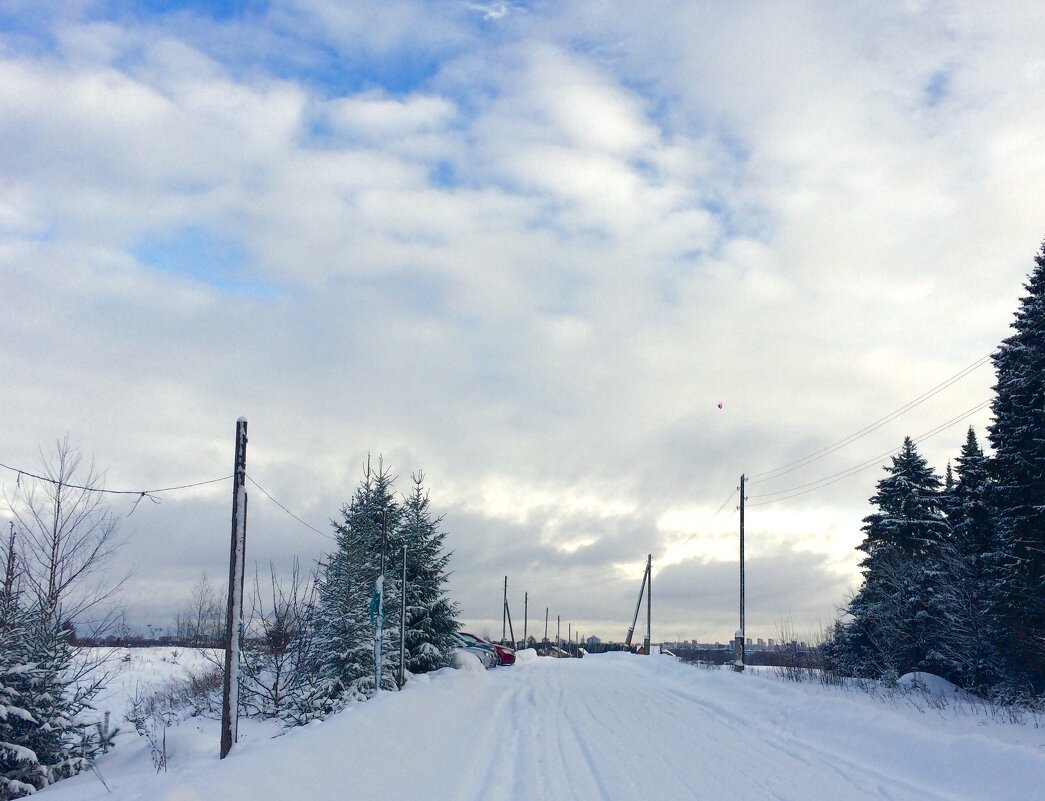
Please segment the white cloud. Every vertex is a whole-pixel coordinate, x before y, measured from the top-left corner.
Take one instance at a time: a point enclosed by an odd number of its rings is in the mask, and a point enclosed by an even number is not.
[[[385,4],[373,19],[344,4],[301,2],[225,23],[179,15],[86,21],[83,13],[54,18],[46,48],[0,39],[0,272],[5,292],[4,409],[18,424],[4,443],[4,460],[31,466],[38,447],[66,430],[122,484],[190,481],[227,473],[233,420],[249,416],[253,467],[266,488],[321,528],[351,494],[367,451],[382,452],[402,474],[423,466],[453,532],[467,618],[485,619],[489,573],[527,571],[533,587],[606,623],[630,614],[645,552],[678,571],[708,565],[726,593],[736,520],[711,514],[742,471],[766,470],[827,445],[909,400],[989,351],[1001,338],[1041,235],[1045,78],[1036,40],[1041,11],[1029,5],[1002,16],[960,4],[877,10],[694,5],[654,15],[623,4],[532,9],[484,21],[463,3],[448,11],[413,3]],[[878,472],[873,469],[829,489],[751,510],[753,558],[772,564],[810,580],[808,610],[829,608],[854,574],[859,523]],[[801,484],[876,455],[987,397],[991,381],[986,369],[857,445],[759,491]],[[127,525],[136,544],[159,530],[168,546],[223,539],[219,492],[137,511]],[[204,230],[242,250],[242,263],[224,286],[200,266],[164,272],[145,262],[141,246]],[[322,537],[286,537],[294,522],[258,513],[255,553],[319,552]],[[958,450],[960,426],[924,445],[938,467]],[[204,548],[181,567],[191,581],[214,557]],[[142,586],[165,573],[164,560],[143,558]],[[725,604],[715,611],[716,625],[730,626]]]

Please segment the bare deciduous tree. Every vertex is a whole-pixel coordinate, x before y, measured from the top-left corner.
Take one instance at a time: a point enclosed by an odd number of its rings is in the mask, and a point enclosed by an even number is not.
[[[315,577],[302,575],[299,562],[295,556],[290,577],[286,582],[278,578],[274,566],[270,563],[268,587],[263,589],[259,576],[255,577],[251,614],[247,626],[248,636],[244,642],[243,661],[244,683],[242,687],[244,703],[263,717],[276,717],[284,715],[311,678],[315,658],[313,617],[316,599]]]
[[[176,634],[178,641],[194,648],[220,648],[224,639],[225,613],[222,597],[224,593],[214,586],[204,572],[201,578],[192,588],[188,607],[177,613],[176,620]]]
[[[119,544],[117,518],[112,514],[103,494],[103,476],[92,464],[84,464],[78,451],[71,447],[67,436],[57,441],[54,453],[46,458],[41,451],[42,480],[20,476],[13,494],[5,497],[19,535],[21,562],[27,587],[36,600],[46,621],[56,616],[88,628],[95,637],[112,623],[114,615],[103,607],[116,594],[126,579],[107,576],[103,574]],[[88,612],[92,613],[93,621],[84,619]]]

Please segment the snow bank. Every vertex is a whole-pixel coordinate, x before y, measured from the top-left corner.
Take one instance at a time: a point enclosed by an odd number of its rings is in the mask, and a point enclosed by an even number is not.
[[[481,673],[485,672],[485,667],[476,655],[463,650],[459,650],[454,652],[452,663],[454,668],[469,672]]]
[[[516,651],[516,664],[523,664],[535,661],[539,658],[535,649],[531,648]]]
[[[930,695],[945,699],[950,699],[970,703],[983,703],[983,699],[939,676],[925,672],[917,671],[905,674],[896,681],[899,686],[910,690],[920,691]]]

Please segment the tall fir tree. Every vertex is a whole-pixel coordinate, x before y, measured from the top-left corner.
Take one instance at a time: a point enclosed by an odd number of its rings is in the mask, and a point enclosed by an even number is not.
[[[939,556],[947,537],[948,527],[941,509],[941,482],[918,452],[909,436],[887,470],[888,475],[878,482],[876,494],[869,500],[880,510],[864,518],[864,540],[857,548],[867,554],[860,564],[864,574],[864,583],[849,605],[850,619],[838,643],[836,656],[845,670],[863,676],[896,676],[913,669],[931,669],[935,660],[934,643],[939,633],[935,624]]]
[[[1020,299],[1012,326],[1014,333],[1003,341],[992,357],[997,376],[992,410],[994,421],[987,431],[993,449],[997,484],[998,530],[1005,561],[1000,577],[1001,610],[1008,636],[1009,674],[1016,684],[1028,684],[1036,693],[1045,690],[1045,245],[1044,241],[1025,287],[1027,294]]]
[[[970,427],[956,463],[956,475],[945,497],[951,533],[941,561],[940,603],[943,623],[940,649],[944,656],[943,675],[968,689],[985,693],[998,683],[1002,674],[1000,625],[996,592],[998,570],[1001,564],[997,541],[992,498],[993,488],[989,462],[978,442],[974,429]]]
[[[409,496],[404,499],[399,537],[407,549],[407,585],[406,668],[413,673],[422,673],[450,665],[455,647],[453,637],[459,626],[456,618],[458,610],[446,593],[447,571],[450,555],[444,549],[445,533],[440,528],[441,518],[432,518],[428,493],[423,487],[424,473],[420,472],[412,477],[414,486]],[[402,567],[400,551],[398,567]]]

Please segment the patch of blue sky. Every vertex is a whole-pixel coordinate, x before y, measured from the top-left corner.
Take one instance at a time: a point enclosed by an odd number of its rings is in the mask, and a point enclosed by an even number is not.
[[[53,18],[58,15],[46,4],[19,4],[18,8],[10,9],[0,5],[0,40],[7,52],[20,55],[37,55],[54,52],[56,45],[56,41],[52,32]]]
[[[158,15],[187,12],[217,20],[226,20],[239,18],[250,15],[262,14],[267,11],[270,5],[269,0],[113,0],[103,6],[111,13],[115,11],[142,16]]]
[[[930,78],[923,88],[923,96],[925,104],[930,108],[934,108],[946,99],[949,93],[950,88],[951,76],[949,72],[945,70],[937,70]]]
[[[728,237],[733,237],[743,233],[743,226],[742,221],[738,220],[735,210],[721,198],[711,197],[703,200],[702,205],[703,209],[713,216],[719,224],[724,234]]]
[[[651,184],[658,184],[664,177],[662,170],[653,162],[649,159],[644,157],[639,157],[629,160],[628,165],[632,171]]]
[[[452,189],[461,185],[460,179],[454,164],[448,160],[444,159],[439,159],[429,172],[429,180],[432,185],[441,189]]]
[[[299,43],[306,49],[287,58],[278,53],[270,53],[264,57],[264,66],[276,77],[301,83],[311,87],[326,97],[342,97],[366,91],[380,91],[393,96],[402,96],[423,88],[439,70],[443,62],[441,54],[401,50],[377,54],[341,52],[329,45]]]
[[[731,203],[721,195],[703,198],[700,206],[714,218],[719,227],[709,250],[714,254],[726,242],[739,238],[762,239],[766,236],[771,225],[767,212],[741,203]]]
[[[145,238],[132,247],[132,255],[141,263],[161,272],[179,276],[225,291],[271,300],[281,293],[274,284],[250,280],[246,275],[248,264],[247,254],[241,243],[231,238],[221,236],[200,226],[186,226],[172,233]]]

